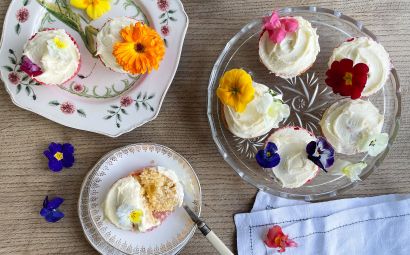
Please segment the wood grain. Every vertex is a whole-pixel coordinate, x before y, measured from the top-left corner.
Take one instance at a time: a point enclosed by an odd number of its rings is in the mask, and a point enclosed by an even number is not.
[[[410,83],[410,1],[366,0],[354,0],[318,1],[296,0],[281,1],[261,0],[255,1],[187,0],[183,3],[190,18],[190,24],[179,69],[158,118],[154,121],[116,139],[64,127],[32,113],[14,106],[2,85],[0,91],[0,254],[97,254],[84,238],[77,214],[77,201],[82,180],[87,172],[99,158],[107,152],[118,147],[137,142],[153,142],[165,145],[179,152],[189,160],[198,173],[203,189],[203,216],[222,240],[234,250],[236,241],[233,217],[235,213],[249,211],[257,190],[241,180],[219,155],[211,137],[206,114],[207,86],[211,68],[226,42],[251,18],[262,15],[275,8],[287,6],[313,5],[337,9],[356,19],[363,21],[378,37],[389,52],[401,78],[403,96],[401,129],[392,150],[381,167],[363,183],[345,193],[344,197],[410,192]],[[41,154],[50,141],[70,142],[76,146],[77,163],[72,169],[54,174],[47,171],[47,163]],[[47,224],[38,214],[45,194],[62,196],[66,199],[62,208],[66,214],[65,219],[56,224]],[[194,238],[180,254],[215,254],[214,248],[197,232]],[[2,0],[0,4],[0,24],[3,20],[11,0]]]

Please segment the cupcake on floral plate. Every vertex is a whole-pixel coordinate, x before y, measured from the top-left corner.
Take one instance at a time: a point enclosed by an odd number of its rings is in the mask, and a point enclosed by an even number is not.
[[[245,71],[241,69],[233,69],[228,71],[221,77],[219,86],[216,92],[218,97],[223,105],[223,113],[227,127],[235,136],[243,138],[254,138],[265,134],[269,132],[273,129],[279,127],[279,123],[289,117],[291,108],[282,101],[282,95],[276,93],[268,87],[253,81],[251,76]]]
[[[150,73],[153,69],[157,70],[165,54],[165,43],[158,33],[147,25],[134,19],[125,17],[119,17],[110,20],[104,25],[97,35],[97,54],[105,66],[115,72],[124,73],[135,75]]]
[[[32,78],[41,84],[54,85],[60,85],[72,79],[79,72],[81,60],[80,52],[76,42],[64,29],[50,29],[39,32],[32,36],[24,46],[22,59],[20,69]]]
[[[259,56],[262,63],[275,75],[286,79],[298,76],[306,71],[313,65],[320,50],[319,41],[319,37],[316,32],[316,29],[311,26],[310,22],[299,16],[293,17],[279,17],[278,12],[273,12],[271,16],[264,18],[263,25],[263,30],[259,42]]]
[[[366,79],[362,85],[363,89],[361,96],[367,97],[378,92],[384,85],[389,77],[392,66],[388,52],[384,48],[383,46],[370,38],[366,37],[359,37],[357,38],[352,38],[342,43],[339,47],[335,48],[331,57],[330,58],[328,65],[330,69],[352,69],[353,66],[362,65],[362,70],[366,64],[366,77],[360,79]],[[344,79],[354,83],[356,79],[351,71],[347,76],[343,77]],[[333,83],[327,84],[333,88],[334,88]],[[344,65],[339,64],[344,60]],[[350,60],[350,62],[345,61]]]

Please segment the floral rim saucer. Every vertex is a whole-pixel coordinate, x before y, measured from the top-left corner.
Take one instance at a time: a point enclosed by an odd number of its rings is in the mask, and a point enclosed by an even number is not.
[[[177,70],[188,25],[188,18],[180,0],[145,1],[141,0],[115,0],[111,2],[111,11],[99,19],[92,22],[86,19],[83,12],[72,7],[67,0],[13,0],[10,5],[4,22],[0,53],[0,75],[14,104],[22,108],[33,112],[65,126],[97,133],[113,137],[119,136],[155,119],[159,113],[162,103]],[[93,33],[98,29],[111,17],[128,16],[144,22],[155,28],[164,39],[167,47],[166,54],[158,71],[154,71],[150,74],[136,77],[114,72],[105,67],[98,58],[93,57],[92,51],[93,43],[87,43],[84,38],[88,38],[88,32]],[[49,28],[64,28],[77,42],[80,49],[82,61],[79,74],[73,79],[63,85],[57,86],[40,85],[23,73],[20,69],[20,61],[24,44],[34,33]],[[67,19],[74,16],[80,26],[80,30],[75,30],[68,26]]]
[[[137,233],[121,230],[105,220],[100,205],[106,193],[113,183],[136,169],[152,165],[160,165],[174,170],[184,185],[185,195],[184,201],[199,215],[201,211],[201,188],[197,176],[188,162],[182,156],[165,146],[154,144],[133,144],[112,151],[101,158],[98,162],[89,172],[83,181],[78,204],[78,211],[81,224],[86,238],[97,251],[103,254],[133,254],[137,255],[154,254],[175,254],[186,245],[196,230],[196,226],[185,213],[184,209],[180,208],[174,212],[157,228],[150,232],[144,233]]]

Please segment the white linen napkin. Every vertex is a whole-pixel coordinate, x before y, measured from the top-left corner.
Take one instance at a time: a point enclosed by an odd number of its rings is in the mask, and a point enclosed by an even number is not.
[[[235,222],[237,230],[238,255],[252,255],[277,254],[276,249],[268,248],[263,242],[269,229],[274,225],[281,226],[285,234],[298,243],[298,247],[287,248],[285,254],[318,255],[322,254],[331,255],[347,254],[351,255],[382,254],[406,255],[410,254],[410,195],[386,195],[374,197],[345,199],[318,203],[309,203],[280,198],[261,192],[257,196],[252,213],[235,214]]]

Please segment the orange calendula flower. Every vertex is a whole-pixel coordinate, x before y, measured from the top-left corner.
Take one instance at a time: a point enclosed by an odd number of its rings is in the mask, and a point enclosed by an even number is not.
[[[220,81],[219,86],[216,92],[218,97],[223,104],[233,107],[236,112],[243,112],[245,109],[248,103],[252,101],[254,97],[255,90],[252,84],[252,78],[247,72],[242,69],[232,69],[232,70],[225,72]]]
[[[153,29],[142,23],[139,22],[134,25],[131,25],[122,29],[120,33],[124,41],[115,43],[113,53],[118,64],[126,71],[133,74],[143,74],[147,72],[150,73],[153,69],[157,69],[165,54],[165,43],[157,32]]]

